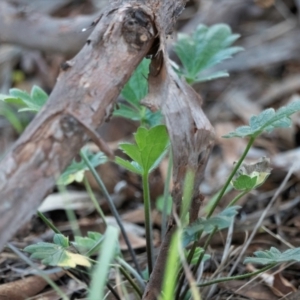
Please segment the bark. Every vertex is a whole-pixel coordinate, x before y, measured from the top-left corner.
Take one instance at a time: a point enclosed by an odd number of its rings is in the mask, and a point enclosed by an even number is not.
[[[82,31],[83,28],[88,28],[99,15],[101,13],[89,16],[79,16],[71,18],[54,18],[38,12],[22,10],[4,1],[0,1],[0,43],[7,43],[22,46],[31,49],[39,50],[48,53],[57,53],[65,55],[69,57],[74,56],[83,47],[86,40],[91,32],[92,30]]]
[[[174,187],[172,193],[175,210],[180,215],[181,204],[183,193],[185,177],[188,171],[192,171],[195,175],[192,201],[190,209],[190,221],[193,222],[197,217],[203,197],[200,192],[199,187],[204,175],[206,164],[214,142],[214,131],[212,126],[204,114],[201,107],[202,102],[200,96],[186,83],[181,81],[175,73],[170,65],[168,57],[165,50],[163,36],[160,36],[161,44],[161,51],[152,62],[150,66],[149,83],[149,95],[142,102],[153,110],[160,108],[165,118],[172,146],[173,156],[173,177]],[[143,297],[144,300],[157,300],[161,290],[161,286],[164,276],[165,263],[167,259],[170,242],[173,234],[176,229],[175,217],[172,217],[169,222],[168,228],[152,273],[150,279]]]
[[[28,127],[12,149],[0,163],[0,250],[18,229],[27,221],[28,221],[46,195],[55,185],[55,180],[70,162],[87,140],[90,131],[97,128],[104,120],[123,86],[141,60],[148,52],[152,44],[154,31],[151,19],[153,16],[147,8],[137,4],[133,7],[128,4],[122,4],[117,7],[113,7],[104,12],[101,19],[82,50],[74,59],[66,63],[58,78],[57,83],[45,106]],[[135,12],[139,12],[139,19],[135,17]],[[81,125],[83,120],[87,126]],[[147,10],[147,15],[142,11]],[[89,131],[84,127],[89,127]]]

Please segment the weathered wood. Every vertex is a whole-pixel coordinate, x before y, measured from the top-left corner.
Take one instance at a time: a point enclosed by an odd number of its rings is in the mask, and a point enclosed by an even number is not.
[[[100,21],[87,41],[86,45],[74,59],[66,63],[65,68],[61,73],[46,105],[31,123],[9,153],[0,163],[0,249],[2,249],[7,241],[25,222],[29,220],[47,193],[54,187],[56,179],[78,152],[88,138],[87,132],[77,119],[84,120],[87,125],[94,129],[98,127],[104,120],[106,114],[133,71],[151,47],[154,37],[151,11],[138,5],[123,4],[111,8],[104,12]],[[139,17],[143,17],[143,24],[135,17],[135,12],[139,12]],[[147,14],[142,12],[146,10]]]
[[[31,49],[39,50],[48,53],[59,53],[70,57],[78,53],[79,50],[83,47],[85,42],[92,30],[82,31],[83,28],[89,27],[98,14],[87,16],[81,16],[65,18],[55,18],[38,12],[22,10],[4,1],[0,1],[0,43],[5,43],[17,45]]]
[[[162,52],[153,60],[150,66],[149,83],[149,95],[142,102],[153,110],[160,108],[165,118],[172,146],[173,156],[173,177],[174,187],[172,193],[175,210],[179,214],[181,209],[181,205],[184,187],[185,177],[188,171],[194,172],[194,183],[193,194],[190,212],[190,220],[193,221],[197,218],[201,203],[203,198],[200,192],[199,187],[204,175],[206,164],[214,142],[214,131],[212,126],[204,114],[201,107],[202,102],[200,96],[186,83],[181,81],[171,67],[163,44],[161,44]],[[143,297],[144,300],[153,300],[158,299],[163,281],[165,263],[167,259],[168,250],[173,233],[176,229],[175,217],[171,217],[169,221],[168,228],[146,290]]]

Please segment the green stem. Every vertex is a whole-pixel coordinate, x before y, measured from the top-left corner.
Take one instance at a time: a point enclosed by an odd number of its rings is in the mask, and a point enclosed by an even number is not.
[[[77,218],[73,209],[68,208],[69,201],[69,197],[67,191],[67,189],[65,185],[57,185],[58,190],[62,196],[62,198],[66,208],[65,207],[65,212],[67,216],[68,220],[74,236],[82,236],[79,224],[78,223]]]
[[[248,193],[250,190],[244,190],[244,191],[237,195],[227,206],[228,207],[234,206],[238,200]]]
[[[178,279],[179,283],[177,287],[177,290],[175,299],[179,300],[180,293],[182,289],[184,283],[185,277],[184,273],[183,272],[183,268],[181,268],[178,274]],[[197,242],[201,237],[203,232],[203,230],[198,233],[197,241],[196,241],[194,242],[190,251],[187,258],[187,263],[189,266],[191,262],[194,255],[195,251],[197,247]]]
[[[162,224],[161,233],[162,241],[164,237],[166,232],[167,218],[168,202],[169,194],[170,196],[169,189],[170,184],[173,162],[172,150],[170,147],[169,154],[169,159],[168,163],[167,176],[165,181],[163,198],[164,200],[163,204],[162,219]]]
[[[142,292],[136,284],[131,277],[124,268],[121,267],[119,268],[124,277],[125,277],[139,296],[140,300],[141,299],[143,294]]]
[[[88,180],[87,181],[86,175],[83,180],[83,182],[88,193],[90,198],[92,201],[95,207],[95,208],[99,214],[103,221],[105,225],[105,227],[107,227],[107,223],[105,217],[105,216],[96,198],[92,190]]]
[[[259,274],[268,270],[272,268],[277,264],[275,263],[273,263],[259,270],[249,273],[241,275],[226,277],[216,279],[208,282],[202,283],[197,284],[198,287],[203,287],[211,285],[218,283],[223,282],[234,280],[238,280],[248,278]]]
[[[57,234],[62,234],[53,223],[49,221],[49,220],[42,212],[38,211],[37,210],[37,214],[40,219],[51,229]]]
[[[193,273],[195,274],[198,269],[206,251],[214,235],[217,231],[218,230],[218,226],[215,226],[213,230],[210,234],[206,240],[206,241],[203,247],[203,251],[200,255],[197,261],[197,262],[193,268]]]
[[[153,255],[153,238],[152,229],[151,210],[150,193],[149,189],[148,174],[146,173],[147,174],[143,174],[142,178],[143,188],[144,208],[145,217],[146,237],[147,258],[148,263],[148,267],[149,277],[152,272],[153,268],[153,264],[154,260]]]
[[[210,218],[218,204],[222,198],[224,194],[232,179],[244,160],[250,149],[253,143],[254,143],[255,137],[252,136],[249,141],[242,155],[236,164],[233,170],[225,183],[214,204],[208,213],[207,218]]]
[[[141,271],[134,251],[131,245],[127,235],[120,216],[104,184],[99,175],[86,156],[83,151],[80,151],[80,154],[83,160],[86,164],[93,175],[97,183],[100,187],[107,201],[109,207],[112,213],[115,218],[118,225],[120,229],[126,244],[131,255],[136,268],[136,269],[140,275]]]
[[[206,240],[204,245],[203,247],[203,251],[200,255],[198,259],[196,264],[195,265],[192,269],[192,273],[195,277],[195,275],[198,269],[206,251],[212,239],[218,228],[216,225],[213,230],[210,234]],[[186,287],[180,298],[183,299],[185,298],[185,296],[189,289],[189,287],[187,284]]]
[[[144,290],[145,288],[145,283],[143,279],[134,268],[130,265],[124,260],[120,257],[117,257],[116,259],[119,264],[130,273],[134,276],[137,281],[142,289]]]

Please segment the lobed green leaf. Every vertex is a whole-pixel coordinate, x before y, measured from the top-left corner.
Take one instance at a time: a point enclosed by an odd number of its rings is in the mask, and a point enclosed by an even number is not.
[[[266,265],[271,264],[277,263],[294,262],[292,261],[300,262],[300,248],[296,248],[287,250],[283,252],[280,252],[277,248],[273,247],[272,246],[270,250],[262,251],[257,251],[254,253],[255,257],[247,257],[244,261],[244,263],[250,263]]]
[[[285,128],[290,127],[292,123],[290,117],[293,113],[300,111],[300,100],[296,100],[286,106],[282,107],[276,111],[272,108],[267,109],[261,112],[259,115],[250,117],[249,126],[244,126],[238,127],[235,131],[223,136],[224,138],[241,137],[256,137],[263,132],[270,132],[276,128]]]
[[[185,247],[186,246],[197,238],[197,234],[201,231],[205,232],[206,233],[211,233],[214,229],[216,227],[220,230],[224,229],[229,227],[232,222],[233,218],[237,215],[238,211],[237,210],[241,207],[239,206],[230,206],[232,207],[227,207],[227,208],[217,215],[207,219],[205,218],[200,218],[190,225],[184,229],[183,238],[183,246]]]
[[[101,233],[95,232],[88,232],[88,236],[86,237],[75,236],[75,240],[72,244],[80,253],[85,254],[90,251],[90,255],[96,254],[100,250],[104,237]]]
[[[130,162],[120,158],[116,158],[116,163],[133,172],[140,174],[147,174],[151,172],[158,165],[165,154],[166,153],[169,142],[168,134],[165,125],[159,125],[149,129],[149,130],[143,127],[139,127],[135,135],[136,145],[127,143],[120,144],[120,149],[130,157],[134,162]]]
[[[43,242],[28,246],[23,250],[31,254],[30,258],[40,260],[42,264],[53,266],[68,267],[74,268],[78,265],[89,267],[91,265],[87,258],[79,254],[73,253],[67,250],[68,242],[68,238],[63,236],[60,234],[56,234],[53,239],[55,243],[47,243]]]
[[[227,76],[229,75],[224,71],[202,77],[200,73],[209,68],[221,62],[226,59],[231,58],[236,53],[243,49],[240,47],[230,47],[240,36],[236,34],[232,34],[230,27],[224,24],[219,24],[209,27],[203,25],[199,25],[196,30],[191,36],[184,34],[178,34],[178,41],[175,45],[175,51],[182,63],[184,70],[180,71],[187,79],[189,83],[197,82]]]

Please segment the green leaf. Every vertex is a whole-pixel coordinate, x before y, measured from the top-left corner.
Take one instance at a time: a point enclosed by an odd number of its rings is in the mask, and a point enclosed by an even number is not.
[[[80,253],[85,254],[91,250],[93,251],[89,254],[92,255],[98,252],[99,252],[104,237],[101,233],[95,232],[88,232],[88,236],[86,237],[75,236],[75,240],[72,244]]]
[[[39,87],[35,85],[34,85],[31,91],[31,98],[33,102],[36,106],[40,108],[45,104],[48,99],[48,95]]]
[[[10,123],[18,134],[22,133],[23,129],[24,131],[25,126],[21,120],[19,118],[16,112],[10,106],[10,105],[4,102],[0,102],[0,115],[4,116]],[[1,98],[1,94],[0,96]]]
[[[196,247],[196,249],[195,250],[191,261],[191,265],[195,265],[197,263],[199,256],[203,253],[204,249],[200,247]],[[210,259],[211,256],[208,254],[204,254],[202,261],[203,262],[204,262]],[[187,259],[188,255],[188,251],[185,251],[186,257]]]
[[[139,105],[139,101],[147,95],[148,91],[148,84],[147,80],[150,61],[151,60],[145,59],[144,59],[137,68],[127,83],[124,87],[121,93],[122,96],[129,102],[134,105]]]
[[[119,116],[125,118],[130,119],[134,121],[140,121],[141,119],[141,115],[139,109],[136,108],[122,103],[120,103],[119,105],[118,103],[118,108],[114,110],[113,115],[115,116]]]
[[[199,25],[196,30],[191,36],[184,34],[178,34],[178,41],[175,45],[175,51],[182,63],[184,70],[180,72],[188,79],[188,82],[192,83],[198,81],[202,81],[206,78],[200,76],[199,73],[221,62],[226,59],[231,58],[236,53],[243,49],[240,47],[230,47],[240,36],[236,34],[232,34],[230,27],[224,24],[219,24],[208,27],[204,25]],[[222,74],[220,73],[214,77],[220,76]],[[222,75],[225,75],[224,70]]]
[[[133,160],[137,162],[139,165],[143,165],[142,164],[141,154],[139,149],[137,145],[132,144],[128,143],[122,143],[124,144],[120,144],[119,147],[125,153]]]
[[[162,293],[161,297],[158,297],[159,300],[172,300],[176,298],[176,290],[178,277],[177,274],[180,266],[179,261],[180,263],[180,254],[179,249],[180,245],[179,245],[181,237],[180,232],[176,231],[172,236],[172,237],[170,245],[170,249],[168,252],[167,262],[166,263],[165,274],[163,277]]]
[[[231,182],[234,188],[238,190],[251,190],[263,184],[270,174],[271,172],[270,163],[270,159],[266,157],[262,157],[255,163],[249,164],[243,163],[234,176]]]
[[[149,130],[143,127],[139,127],[135,135],[136,145],[132,144],[125,143],[120,145],[120,149],[135,161],[131,163],[120,158],[116,158],[116,162],[124,167],[129,170],[139,174],[147,174],[151,172],[159,163],[165,154],[169,144],[169,140],[167,131],[165,125],[159,125],[149,129]]]
[[[255,257],[247,257],[244,261],[245,264],[248,263],[260,264],[265,265],[277,263],[294,262],[292,261],[300,262],[300,248],[296,248],[287,250],[284,252],[280,252],[277,248],[273,247],[272,246],[270,250],[262,251],[257,251],[254,253]]]
[[[164,204],[164,196],[162,195],[163,196],[159,196],[156,201],[156,209],[161,212],[163,212]],[[170,194],[167,199],[167,215],[170,215],[172,210],[172,204],[173,202],[172,197]]]
[[[150,128],[161,124],[163,119],[162,115],[160,111],[153,112],[151,111],[147,108],[146,110],[145,108],[144,114],[143,114],[141,119],[141,123],[146,125],[150,127]]]
[[[125,160],[119,157],[116,157],[115,162],[124,168],[134,173],[141,175],[143,174],[143,170],[141,166],[137,163],[133,161],[131,162]]]
[[[296,100],[286,106],[282,107],[276,111],[272,108],[267,109],[260,113],[259,115],[250,117],[249,126],[244,126],[238,127],[235,131],[223,136],[224,138],[239,137],[256,137],[265,131],[270,132],[276,128],[285,128],[290,127],[292,123],[290,117],[293,113],[300,111],[300,100]]]
[[[221,78],[229,77],[229,73],[225,71],[218,71],[220,72],[216,72],[209,75],[200,75],[196,78],[195,82],[202,82],[209,81]],[[188,79],[187,81],[189,82]]]
[[[78,182],[82,182],[84,175],[85,171],[89,170],[84,161],[76,162],[74,159],[73,161],[60,177],[57,182],[57,185],[67,185],[75,181]],[[95,153],[97,154],[93,154],[87,149],[89,148],[83,148],[82,150],[88,158],[93,167],[97,167],[97,166],[106,162],[107,161],[107,157],[101,152]]]
[[[237,215],[238,211],[237,210],[241,207],[239,206],[230,206],[232,207],[228,207],[216,216],[213,216],[207,219],[205,218],[200,218],[190,225],[184,229],[183,238],[183,246],[186,247],[189,243],[193,241],[197,238],[197,234],[201,231],[205,232],[206,233],[211,233],[217,225],[219,231],[220,230],[221,230],[229,227],[234,217]]]
[[[78,265],[90,267],[91,265],[87,258],[82,255],[71,252],[67,250],[66,246],[67,238],[57,233],[54,237],[54,243],[47,243],[43,242],[28,246],[23,250],[31,254],[30,258],[40,260],[45,265],[75,268]]]
[[[235,189],[238,190],[251,190],[255,188],[257,180],[257,176],[253,177],[251,177],[247,175],[240,175],[236,180],[232,181],[232,183]]]
[[[54,243],[63,247],[64,248],[70,247],[69,246],[69,241],[68,237],[63,236],[65,235],[59,234],[55,234],[53,240]]]
[[[91,300],[100,299],[104,299],[105,284],[108,281],[110,265],[115,255],[115,252],[111,250],[115,247],[118,242],[118,230],[112,226],[108,226],[107,230],[106,230],[102,248],[98,259],[97,264],[93,272],[89,293],[88,299]]]
[[[150,61],[148,59],[144,59],[135,71],[128,82],[124,87],[121,93],[127,103],[120,103],[116,108],[113,113],[114,116],[118,116],[141,122],[141,124],[146,125],[152,127],[161,123],[162,117],[161,112],[152,112],[140,104],[140,100],[146,96],[148,92],[148,80],[147,82]]]
[[[2,94],[0,99],[6,102],[20,107],[19,112],[28,111],[38,112],[46,102],[48,98],[48,95],[40,88],[34,85],[31,91],[31,95],[26,92],[16,88],[11,89],[10,88],[9,95],[5,97]]]

